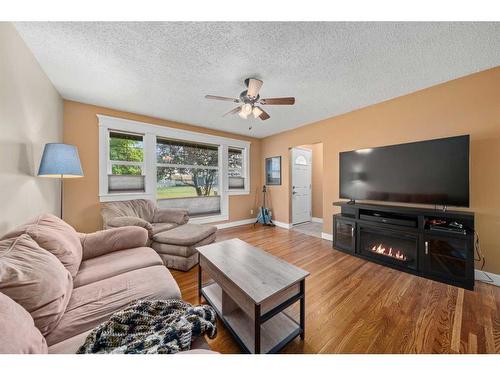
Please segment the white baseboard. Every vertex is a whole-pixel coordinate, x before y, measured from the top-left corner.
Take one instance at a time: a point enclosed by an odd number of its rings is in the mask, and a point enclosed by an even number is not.
[[[292,226],[292,224],[288,223],[281,222],[273,220],[273,223],[278,227],[285,229],[290,229]]]
[[[250,218],[252,219],[247,219],[218,224],[214,225],[218,228],[216,229],[222,229],[234,227],[249,224],[251,224],[255,223],[256,219],[254,218]]]
[[[476,269],[475,272],[475,279],[476,281],[480,281],[491,284],[496,286],[500,286],[500,275],[480,270]]]
[[[316,217],[312,217],[312,222],[323,223],[323,218]]]
[[[333,241],[333,235],[328,233],[322,232],[321,235],[322,239],[328,240],[329,241]]]

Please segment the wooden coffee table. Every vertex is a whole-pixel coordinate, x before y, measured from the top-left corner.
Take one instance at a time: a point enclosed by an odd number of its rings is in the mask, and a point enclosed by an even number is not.
[[[275,353],[299,335],[303,340],[305,332],[305,279],[309,273],[239,239],[232,239],[196,248],[199,253],[199,296],[204,298],[216,311],[220,318],[242,348],[249,353]],[[283,311],[297,301],[301,302],[299,323]],[[212,280],[203,286],[202,272]]]

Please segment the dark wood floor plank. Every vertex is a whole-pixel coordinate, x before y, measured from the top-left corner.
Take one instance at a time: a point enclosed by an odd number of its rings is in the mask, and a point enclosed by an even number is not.
[[[500,288],[483,283],[477,283],[475,291],[465,290],[404,273],[369,262],[332,249],[331,242],[289,230],[259,226],[247,225],[221,230],[217,233],[217,240],[239,238],[312,273],[306,282],[306,337],[304,341],[297,338],[284,348],[280,353],[500,353]],[[197,285],[198,267],[187,272],[171,271],[180,287],[184,300],[194,304],[199,303]],[[240,347],[219,320],[217,338],[208,341],[212,349],[222,353],[241,353]],[[298,318],[298,304],[287,309],[288,313]]]

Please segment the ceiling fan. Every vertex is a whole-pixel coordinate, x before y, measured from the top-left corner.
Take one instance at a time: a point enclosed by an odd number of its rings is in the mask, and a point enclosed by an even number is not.
[[[205,98],[217,100],[228,101],[241,104],[223,115],[224,116],[237,113],[241,118],[246,119],[251,115],[262,120],[266,120],[270,118],[269,114],[258,105],[292,105],[296,102],[294,97],[271,98],[261,99],[259,93],[264,81],[254,78],[248,78],[244,81],[247,88],[248,89],[240,93],[239,98],[224,97],[222,96],[206,95]]]

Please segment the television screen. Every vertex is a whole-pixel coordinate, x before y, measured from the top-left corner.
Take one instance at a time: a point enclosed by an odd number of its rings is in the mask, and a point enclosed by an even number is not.
[[[351,151],[340,153],[340,198],[351,199],[433,204],[468,207],[469,203],[469,135],[461,136]]]

